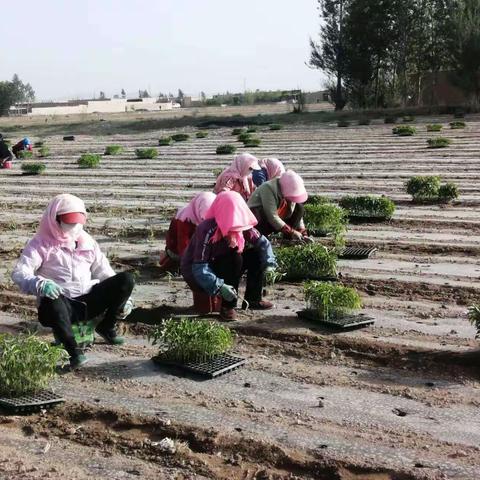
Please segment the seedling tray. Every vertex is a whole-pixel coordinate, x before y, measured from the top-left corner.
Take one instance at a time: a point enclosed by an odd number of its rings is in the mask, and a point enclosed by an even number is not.
[[[345,315],[340,318],[334,318],[326,320],[318,317],[317,311],[313,310],[305,309],[296,313],[301,318],[312,321],[339,330],[346,330],[360,328],[374,324],[375,320],[373,318],[361,313],[359,314]]]
[[[339,258],[344,259],[366,259],[372,256],[378,249],[374,247],[365,248],[357,247],[347,247],[339,254]]]
[[[75,140],[75,136],[71,135],[68,135],[63,137],[63,141],[73,141]]]
[[[16,397],[0,397],[0,409],[7,411],[9,413],[32,413],[44,409],[50,408],[65,401],[65,399],[52,391],[40,391],[33,394]]]
[[[159,365],[164,366],[174,367],[189,373],[212,379],[230,372],[242,366],[246,363],[245,359],[226,354],[222,354],[206,362],[194,362],[186,363],[174,362],[164,358],[160,355],[153,357],[152,361]]]

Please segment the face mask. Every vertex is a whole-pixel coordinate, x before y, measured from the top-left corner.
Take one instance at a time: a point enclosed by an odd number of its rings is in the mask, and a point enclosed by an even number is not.
[[[73,224],[67,224],[62,222],[61,221],[60,226],[63,232],[67,234],[68,236],[74,240],[77,240],[83,230],[83,225],[79,223]]]

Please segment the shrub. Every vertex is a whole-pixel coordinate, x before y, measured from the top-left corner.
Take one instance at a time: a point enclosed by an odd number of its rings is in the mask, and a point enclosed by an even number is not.
[[[369,195],[365,196],[346,196],[342,198],[339,203],[341,207],[347,210],[349,217],[353,218],[358,217],[384,219],[386,220],[392,217],[396,207],[394,202],[385,196],[377,197]]]
[[[139,148],[135,150],[136,157],[140,159],[153,159],[157,157],[158,153],[157,149],[153,148]]]
[[[305,214],[304,219],[308,232],[316,236],[325,236],[329,234],[333,235],[336,247],[344,246],[344,238],[347,228],[347,216],[345,210],[333,204],[325,203],[320,205],[310,204],[305,205]]]
[[[236,147],[234,145],[228,144],[221,144],[223,145],[219,145],[216,149],[216,153],[219,154],[232,154],[236,151]]]
[[[386,118],[385,116],[384,123],[387,124],[392,124],[397,123],[397,117],[395,116],[387,116]]]
[[[180,134],[175,134],[171,136],[172,140],[175,142],[180,142],[185,141],[189,139],[189,135],[184,133],[178,133]]]
[[[352,288],[328,282],[321,282],[313,281],[305,283],[304,288],[305,299],[307,304],[307,309],[315,310],[319,318],[325,320],[332,318],[338,318],[362,307],[362,302],[360,297],[356,290]]]
[[[104,156],[105,155],[116,155],[122,153],[123,151],[124,150],[122,146],[118,145],[110,145],[105,148]]]
[[[170,319],[165,321],[149,335],[149,339],[152,340],[153,345],[161,345],[159,356],[167,360],[184,363],[206,361],[214,357],[227,352],[233,347],[234,336],[230,329],[214,322],[185,318],[178,319],[180,320]]]
[[[258,138],[251,138],[243,142],[245,147],[256,147],[260,146],[261,142],[262,141]]]
[[[466,123],[463,121],[453,121],[455,122],[450,122],[449,126],[450,124],[451,129],[463,129],[466,127]]]
[[[256,127],[251,126],[247,128],[247,133],[256,133],[258,129],[256,128],[258,127]]]
[[[206,138],[208,136],[208,132],[204,131],[199,131],[197,132],[196,133],[196,138]]]
[[[469,307],[468,316],[468,318],[471,324],[477,329],[476,338],[480,338],[480,305],[478,304],[473,304],[473,305]]]
[[[50,150],[47,146],[43,146],[39,148],[38,152],[38,156],[42,158],[48,157],[50,154]]]
[[[313,243],[313,244],[290,246],[281,247],[277,248],[275,252],[278,264],[278,272],[284,276],[286,280],[320,279],[337,277],[337,258],[335,252],[328,249],[322,245]]]
[[[270,130],[275,131],[283,129],[285,127],[281,124],[271,124],[269,127]]]
[[[438,196],[440,185],[440,177],[436,176],[417,176],[410,178],[406,184],[406,189],[407,193],[411,195],[414,201],[418,201],[433,200],[438,198]]]
[[[358,125],[363,126],[370,125],[371,123],[371,119],[367,117],[365,117],[358,120]]]
[[[349,127],[350,125],[350,121],[344,120],[340,120],[339,122],[338,120],[337,126],[340,127]]]
[[[57,364],[65,362],[68,357],[67,353],[61,348],[52,346],[32,334],[22,335],[0,334],[0,394],[6,396],[19,396],[36,392],[47,387],[56,374]]]
[[[96,154],[92,154],[86,153],[88,154],[83,154],[77,162],[80,167],[83,168],[96,168],[99,166],[101,159],[100,155]]]
[[[438,137],[436,138],[432,138],[427,140],[428,146],[428,148],[444,148],[450,145],[451,144],[451,140],[444,137]]]
[[[406,125],[402,125],[394,128],[393,127],[392,133],[401,136],[413,136],[416,132],[416,128],[412,126]]]
[[[444,184],[439,187],[438,194],[439,200],[443,203],[447,203],[453,200],[458,198],[459,194],[459,190],[456,184],[452,182],[447,182],[449,183]]]
[[[38,175],[42,174],[45,170],[46,169],[46,165],[42,163],[37,163],[31,162],[29,163],[22,163],[21,168],[21,169],[24,174],[33,175]]]
[[[238,135],[237,140],[241,142],[245,142],[251,139],[252,138],[251,134],[245,132]]]
[[[443,126],[439,124],[428,124],[427,127],[427,132],[438,132],[442,130]]]
[[[33,157],[33,151],[23,150],[17,153],[17,157],[20,159],[28,159]]]
[[[159,140],[159,146],[170,146],[172,143],[172,138],[168,136],[164,137],[161,137]]]
[[[242,128],[234,128],[232,131],[232,135],[235,136],[239,135],[243,133],[246,133],[246,129]]]
[[[402,120],[403,120],[404,123],[410,123],[415,122],[415,117],[411,115],[405,115]]]

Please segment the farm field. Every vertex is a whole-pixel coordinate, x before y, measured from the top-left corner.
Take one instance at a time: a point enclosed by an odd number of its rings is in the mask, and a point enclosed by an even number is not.
[[[159,278],[157,263],[172,213],[198,192],[213,189],[216,171],[228,165],[232,155],[215,155],[217,145],[235,143],[239,152],[246,150],[226,128],[210,129],[206,138],[195,138],[195,129],[159,130],[110,136],[77,134],[74,142],[64,142],[61,135],[43,138],[52,155],[40,160],[48,166],[42,176],[23,176],[18,160],[12,170],[0,170],[0,331],[18,332],[37,327],[35,299],[22,295],[10,280],[10,272],[26,241],[30,238],[49,199],[58,193],[72,193],[83,198],[90,212],[87,230],[98,240],[116,270],[132,269],[138,278],[134,294],[137,309],[123,326],[129,342],[116,349],[99,342],[89,353],[90,362],[80,372],[61,375],[55,385],[68,401],[57,409],[30,417],[0,417],[0,478],[65,479],[64,465],[72,465],[70,478],[129,479],[336,479],[343,480],[480,479],[480,349],[465,311],[480,295],[480,117],[468,117],[465,130],[449,130],[447,117],[417,119],[415,137],[394,137],[391,126],[376,121],[369,126],[339,128],[335,125],[288,126],[276,132],[259,126],[260,147],[249,150],[259,157],[275,156],[302,175],[310,193],[337,199],[347,194],[384,194],[396,201],[397,209],[391,222],[349,225],[347,244],[378,247],[378,253],[366,260],[338,260],[342,283],[359,289],[366,313],[375,319],[374,325],[361,330],[337,333],[298,318],[296,312],[305,306],[300,284],[280,283],[267,289],[277,308],[268,312],[240,312],[238,321],[228,324],[238,333],[234,352],[247,359],[246,366],[218,379],[203,382],[158,368],[149,360],[157,351],[145,338],[153,322],[187,312],[192,296],[180,277]],[[405,192],[404,184],[411,176],[436,174],[459,185],[461,197],[451,205],[415,205]],[[123,145],[122,154],[102,157],[99,169],[80,169],[76,162],[82,153],[103,153],[107,145]],[[191,134],[188,141],[158,147],[158,138],[178,132]],[[442,149],[428,149],[426,139],[437,136],[450,137],[452,146]],[[138,160],[133,151],[145,147],[157,147],[159,154],[156,159]],[[157,444],[165,437],[177,439],[175,453],[164,453]],[[426,133],[427,123],[443,123],[443,133]],[[24,129],[4,136],[13,139],[25,135]],[[36,142],[35,129],[27,133]],[[41,335],[50,336],[49,330],[40,329]]]

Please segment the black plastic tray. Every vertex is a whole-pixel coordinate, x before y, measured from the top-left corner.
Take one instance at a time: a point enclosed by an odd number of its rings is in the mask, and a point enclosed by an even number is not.
[[[35,412],[43,409],[50,408],[65,401],[65,399],[52,391],[40,391],[30,395],[26,395],[18,397],[0,397],[0,408],[11,413],[26,413]]]
[[[344,259],[366,259],[372,256],[378,249],[375,247],[370,247],[366,248],[360,247],[347,247],[339,254],[339,258]]]
[[[304,309],[296,313],[301,318],[312,321],[339,330],[346,330],[365,327],[373,324],[376,322],[373,318],[361,313],[359,314],[345,315],[340,318],[334,318],[326,320],[319,318],[315,310]]]
[[[152,361],[159,365],[165,366],[174,367],[187,372],[209,378],[215,378],[230,372],[242,366],[246,363],[246,360],[240,357],[237,357],[226,354],[222,354],[208,361],[204,362],[178,363],[168,360],[159,355],[152,358]]]

